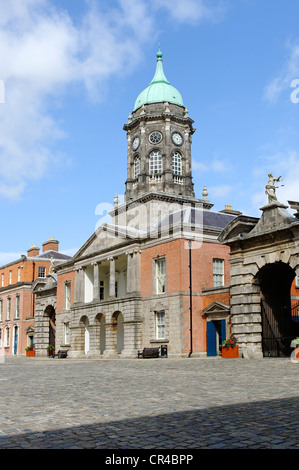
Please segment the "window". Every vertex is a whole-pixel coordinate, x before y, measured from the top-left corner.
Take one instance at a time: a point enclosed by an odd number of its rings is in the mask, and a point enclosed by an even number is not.
[[[66,282],[65,285],[65,309],[68,310],[70,309],[71,305],[71,284],[70,282]]]
[[[135,157],[134,162],[134,178],[137,178],[140,173],[140,159],[137,155],[137,157]]]
[[[46,277],[46,268],[44,267],[38,267],[38,276],[39,278],[43,278]]]
[[[181,154],[178,152],[177,151],[173,151],[172,154],[172,169],[173,175],[181,175],[182,173]]]
[[[224,286],[224,260],[220,259],[213,259],[213,287],[219,287]]]
[[[100,288],[99,292],[99,296],[100,300],[104,300],[104,282],[102,279],[100,282],[99,290]]]
[[[158,294],[165,293],[166,291],[166,259],[164,258],[160,258],[162,259],[158,259],[155,261],[156,267],[156,293]]]
[[[4,300],[0,299],[0,321],[3,321],[3,301]]]
[[[162,155],[161,151],[153,151],[150,153],[149,172],[151,174],[157,174],[162,173]]]
[[[1,284],[3,288],[4,286],[4,273],[2,273],[2,279]]]
[[[15,300],[15,319],[19,319],[20,315],[20,296],[18,295],[16,295]]]
[[[9,284],[13,283],[12,282],[12,272],[10,269],[9,274]]]
[[[70,331],[69,322],[65,322],[67,323],[64,323],[64,340],[66,345],[70,344]]]
[[[156,331],[156,338],[159,339],[165,339],[165,311],[155,312]]]
[[[18,282],[22,281],[21,280],[21,267],[18,267]]]
[[[0,329],[0,347],[2,347],[2,329]]]
[[[155,131],[151,133],[149,137],[149,141],[153,144],[157,144],[161,142],[162,140],[162,135],[159,131]]]
[[[7,327],[5,328],[4,343],[4,347],[9,347],[10,337],[10,331],[9,327]]]
[[[6,301],[6,320],[10,320],[11,312],[11,299],[9,296]]]

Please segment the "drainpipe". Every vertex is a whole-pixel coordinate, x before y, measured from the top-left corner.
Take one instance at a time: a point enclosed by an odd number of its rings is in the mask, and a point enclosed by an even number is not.
[[[35,301],[35,297],[34,299],[35,294],[33,292],[32,294],[32,315],[34,318],[35,314],[34,316]],[[33,283],[35,279],[34,280],[35,276],[35,262],[33,262],[33,274],[32,283]]]
[[[190,358],[193,351],[192,338],[192,272],[191,253],[191,240],[188,241],[189,249],[189,286],[190,300],[190,304],[189,308],[190,312],[190,351],[188,357]]]

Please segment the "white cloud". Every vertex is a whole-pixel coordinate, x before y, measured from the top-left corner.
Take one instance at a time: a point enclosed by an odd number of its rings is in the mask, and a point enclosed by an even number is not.
[[[271,103],[275,103],[279,97],[285,90],[289,90],[290,96],[293,90],[291,88],[293,80],[294,80],[299,78],[299,41],[291,44],[287,44],[288,58],[281,71],[272,80],[265,88],[264,92],[264,96],[267,101]]]
[[[230,194],[232,190],[232,186],[223,184],[221,185],[213,186],[208,188],[208,194],[209,192],[208,198],[212,200],[214,198],[224,197],[229,195]]]
[[[21,254],[17,252],[0,252],[0,266],[3,266],[13,261],[17,260],[21,258]]]
[[[163,9],[179,22],[199,21],[203,19],[211,19],[211,14],[219,11],[220,0],[215,0],[213,4],[200,0],[148,2],[144,0],[119,0],[105,10],[105,4],[94,0],[86,0],[86,12],[80,22],[74,23],[68,12],[49,0],[0,0],[0,53],[1,73],[0,80],[4,80],[5,90],[5,103],[0,105],[0,196],[11,198],[19,198],[30,181],[40,179],[60,160],[53,150],[53,146],[58,140],[66,137],[59,123],[55,122],[50,105],[68,91],[71,84],[78,84],[85,87],[88,96],[93,102],[102,96],[107,82],[112,75],[130,73],[137,65],[143,44],[147,41],[155,39],[158,32],[155,26],[155,16]]]
[[[207,172],[225,173],[229,173],[231,171],[231,167],[230,163],[226,160],[223,160],[218,158],[214,158],[209,164],[204,164],[206,163],[195,161],[197,160],[192,159],[192,167],[195,173],[200,174]]]
[[[225,10],[224,2],[219,0],[210,0],[209,2],[205,0],[152,0],[152,5],[156,8],[166,9],[172,18],[176,21],[182,23],[189,23],[193,24],[203,20],[217,20],[222,17]]]

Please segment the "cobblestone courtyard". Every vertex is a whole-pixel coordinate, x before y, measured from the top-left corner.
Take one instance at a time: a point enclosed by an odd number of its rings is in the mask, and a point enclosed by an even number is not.
[[[182,359],[94,360],[11,358],[0,364],[0,388],[1,392],[0,415],[0,448],[31,449],[83,448],[124,449],[286,449],[299,448],[299,364],[292,363],[289,358],[252,360],[238,359],[206,359],[188,358]]]

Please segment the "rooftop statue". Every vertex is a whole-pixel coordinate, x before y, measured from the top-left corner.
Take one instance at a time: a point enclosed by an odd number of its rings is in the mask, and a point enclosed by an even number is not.
[[[268,203],[272,203],[273,201],[277,201],[276,193],[275,189],[276,191],[277,186],[275,186],[275,182],[279,182],[281,178],[281,176],[280,176],[277,178],[273,177],[272,173],[267,174],[269,178],[268,182],[265,187],[266,191],[265,191],[268,196]]]

